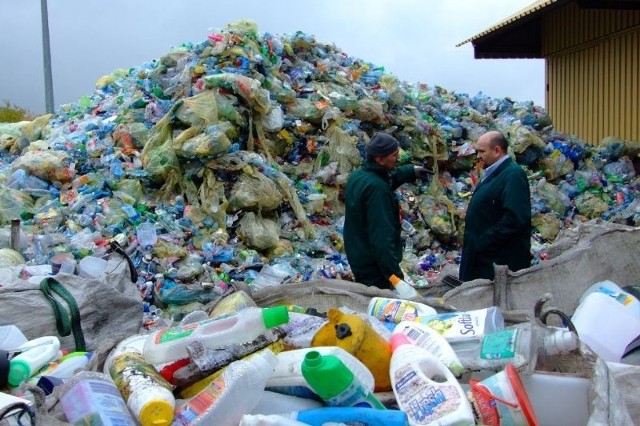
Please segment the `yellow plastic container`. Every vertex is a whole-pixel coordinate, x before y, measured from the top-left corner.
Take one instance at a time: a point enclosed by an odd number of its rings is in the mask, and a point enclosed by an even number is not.
[[[391,345],[381,336],[365,320],[356,314],[346,314],[334,307],[327,312],[328,323],[322,326],[315,335],[311,343],[312,347],[321,346],[338,346],[355,356],[370,370],[375,378],[375,392],[391,390],[391,383],[389,374],[391,354]]]

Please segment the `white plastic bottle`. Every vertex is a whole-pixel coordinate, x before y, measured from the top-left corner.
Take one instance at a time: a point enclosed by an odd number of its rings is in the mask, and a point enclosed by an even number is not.
[[[267,381],[266,388],[273,391],[306,398],[319,398],[304,378],[301,368],[305,355],[313,349],[323,355],[334,355],[341,359],[348,367],[369,392],[373,392],[375,381],[372,373],[361,361],[341,347],[335,346],[320,346],[280,352],[276,355],[279,361],[271,378]]]
[[[470,404],[464,391],[456,379],[446,366],[426,350],[410,343],[408,337],[401,333],[394,333],[391,338],[392,352],[390,373],[393,391],[400,409],[406,412],[410,425],[470,425],[475,425],[475,420]]]
[[[200,425],[236,426],[244,414],[249,413],[258,404],[267,381],[272,374],[278,360],[274,353],[269,348],[247,357],[231,363],[224,369],[223,373],[205,388],[184,404],[176,408],[175,414],[174,425],[192,426]]]
[[[306,398],[275,392],[265,390],[262,393],[258,403],[251,411],[251,414],[276,415],[289,412],[306,410],[316,408],[324,407],[325,404],[315,399]]]
[[[407,336],[411,343],[427,350],[445,365],[456,376],[462,375],[464,369],[455,352],[441,334],[429,327],[423,324],[409,321],[402,321],[394,328],[393,333],[401,333]]]
[[[373,297],[370,302],[367,309],[368,314],[382,321],[395,323],[397,324],[403,321],[412,321],[418,317],[437,315],[437,311],[433,308],[422,303],[401,299],[378,297]]]
[[[412,299],[418,297],[417,291],[408,283],[397,276],[393,274],[388,278],[393,287],[396,294],[400,297],[404,299]]]
[[[474,351],[483,336],[488,333],[504,329],[504,319],[499,308],[494,307],[476,310],[454,312],[438,314],[433,316],[418,317],[415,321],[426,325],[438,331],[449,343],[459,356],[464,351]]]
[[[149,335],[144,345],[143,354],[148,363],[155,365],[188,358],[187,346],[194,341],[200,341],[205,348],[219,348],[241,343],[251,342],[268,329],[288,322],[289,316],[286,306],[282,305],[268,308],[250,307],[245,308],[230,316],[219,318],[213,318],[198,322],[159,330]]]
[[[56,358],[60,356],[60,342],[58,338],[54,336],[46,336],[26,342],[17,349],[25,350],[11,359],[8,381],[11,386],[18,386]]]

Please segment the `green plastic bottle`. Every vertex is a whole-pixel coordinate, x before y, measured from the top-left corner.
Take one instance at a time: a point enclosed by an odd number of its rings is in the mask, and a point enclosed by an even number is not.
[[[309,385],[329,406],[354,407],[366,407],[378,409],[387,409],[375,396],[353,373],[344,363],[341,359],[334,355],[323,355],[317,351],[310,351],[305,356],[301,368],[303,376]]]

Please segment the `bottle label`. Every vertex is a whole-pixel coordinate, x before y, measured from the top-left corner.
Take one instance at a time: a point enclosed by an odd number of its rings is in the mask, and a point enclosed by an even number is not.
[[[383,298],[378,298],[374,303],[369,312],[369,314],[377,318],[382,321],[392,322],[397,324],[402,321],[413,321],[417,316],[417,310],[414,305],[406,301]]]
[[[486,312],[481,311],[457,312],[445,313],[441,314],[421,317],[416,318],[415,321],[424,324],[437,331],[450,342],[463,341],[480,337],[484,334],[486,314]]]
[[[125,401],[128,401],[130,396],[137,391],[143,391],[149,388],[160,386],[172,391],[172,387],[157,371],[154,367],[147,362],[142,354],[134,352],[126,352],[114,358],[110,367],[109,372]]]
[[[185,338],[191,335],[198,327],[198,325],[194,323],[180,327],[175,327],[169,328],[159,331],[155,338],[155,343],[158,344],[166,343]]]
[[[209,386],[192,398],[185,404],[176,409],[174,423],[187,425],[192,423],[199,417],[205,413],[208,413],[222,395],[226,387],[225,381],[220,376],[209,385]]]
[[[504,359],[513,358],[516,354],[516,342],[519,329],[514,328],[488,334],[484,336],[481,348],[481,359]]]
[[[412,424],[427,425],[457,411],[463,403],[462,396],[455,384],[443,383],[437,383],[427,380],[420,374],[413,369],[411,365],[407,364],[395,371],[394,378],[394,388],[398,403],[403,410],[407,412]]]

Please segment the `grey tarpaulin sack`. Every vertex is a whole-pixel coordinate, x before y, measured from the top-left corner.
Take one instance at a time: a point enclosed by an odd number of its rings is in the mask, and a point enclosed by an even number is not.
[[[112,253],[109,258],[105,272],[95,279],[60,273],[53,278],[72,295],[79,309],[80,325],[87,351],[93,351],[104,341],[110,339],[118,341],[137,333],[142,325],[142,308],[141,299],[136,284],[132,281],[133,274],[126,258],[117,253]],[[0,287],[0,325],[16,325],[28,339],[49,335],[59,336],[62,348],[75,348],[76,342],[74,335],[60,336],[56,324],[56,318],[51,302],[42,291],[39,283],[31,283],[19,280]],[[67,302],[56,293],[51,294],[56,298],[63,309],[67,309],[66,315],[71,316]]]

